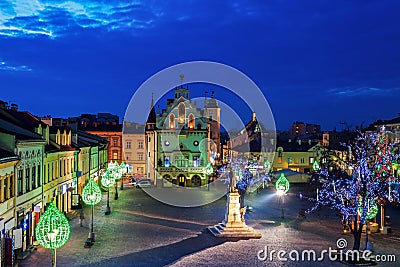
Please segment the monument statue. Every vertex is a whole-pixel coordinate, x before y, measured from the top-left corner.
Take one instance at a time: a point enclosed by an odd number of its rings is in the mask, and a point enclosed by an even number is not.
[[[236,192],[238,191],[236,187],[236,182],[237,184],[236,177],[233,172],[231,167],[229,172],[229,176],[228,174],[230,181],[230,192]]]

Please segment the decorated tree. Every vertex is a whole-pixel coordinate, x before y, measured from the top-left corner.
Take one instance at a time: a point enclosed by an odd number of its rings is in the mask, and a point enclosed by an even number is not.
[[[238,156],[233,158],[231,163],[225,166],[222,166],[218,171],[221,180],[230,185],[232,179],[236,181],[235,186],[238,191],[240,198],[241,208],[245,207],[244,202],[244,198],[245,194],[250,187],[258,187],[267,182],[271,181],[271,178],[269,174],[269,168],[265,168],[265,162],[261,165],[257,162],[250,160],[244,156]],[[259,168],[259,166],[263,166],[263,169]],[[267,166],[271,166],[267,162],[267,165]]]
[[[372,173],[374,181],[390,183],[394,182],[393,181],[393,170],[392,163],[394,160],[393,154],[391,152],[391,148],[388,144],[388,136],[386,132],[384,127],[382,127],[380,132],[377,137],[377,144],[375,158],[375,163],[373,169],[373,173]]]
[[[347,223],[354,238],[354,242],[353,249],[360,250],[361,236],[363,227],[368,221],[374,219],[378,210],[378,204],[382,201],[399,201],[399,186],[398,182],[394,177],[384,176],[384,179],[377,179],[375,170],[377,170],[375,156],[377,150],[382,149],[380,135],[359,133],[358,136],[348,149],[351,153],[344,162],[340,162],[340,166],[345,166],[346,169],[335,173],[335,175],[329,172],[329,166],[322,166],[318,173],[320,181],[324,181],[318,190],[316,198],[308,198],[316,203],[306,212],[311,212],[319,209],[322,207],[328,207],[339,212],[342,221]],[[391,151],[388,147],[392,147],[395,144],[389,144],[385,141],[386,148],[385,151]],[[384,159],[382,153],[382,158],[379,164],[389,163]],[[388,169],[382,166],[379,170]]]

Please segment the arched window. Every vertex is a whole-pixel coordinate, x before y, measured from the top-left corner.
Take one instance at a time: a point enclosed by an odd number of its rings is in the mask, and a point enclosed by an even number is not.
[[[175,127],[175,116],[174,114],[170,114],[169,119],[169,125],[170,129],[174,129]]]
[[[185,123],[185,105],[184,103],[180,103],[178,107],[178,119],[179,123]]]
[[[191,130],[195,129],[194,128],[194,124],[195,118],[193,114],[191,114],[193,113],[189,114],[188,119],[188,128]]]

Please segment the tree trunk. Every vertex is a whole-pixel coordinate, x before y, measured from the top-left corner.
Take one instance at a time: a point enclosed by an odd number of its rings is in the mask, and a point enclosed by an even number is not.
[[[360,248],[361,241],[361,237],[363,226],[363,224],[359,223],[358,220],[358,216],[356,216],[354,224],[354,229],[353,233],[354,239],[353,250],[359,250]]]

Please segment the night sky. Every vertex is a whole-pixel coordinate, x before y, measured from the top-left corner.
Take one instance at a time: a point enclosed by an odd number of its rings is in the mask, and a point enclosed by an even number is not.
[[[392,119],[399,113],[400,86],[400,0],[389,0],[325,1],[321,0],[299,1],[280,0],[260,1],[150,1],[122,1],[110,0],[76,1],[8,0],[0,2],[0,99],[18,104],[21,110],[27,110],[38,116],[50,114],[54,117],[76,116],[82,113],[109,112],[123,117],[130,99],[138,87],[151,76],[166,67],[187,61],[206,60],[223,63],[238,69],[250,77],[263,92],[273,112],[278,129],[287,130],[292,122],[297,121],[321,124],[324,130],[341,129],[340,121],[355,125],[368,124],[377,119]],[[228,97],[216,92],[216,98]],[[249,120],[252,114],[244,114],[245,119]]]

